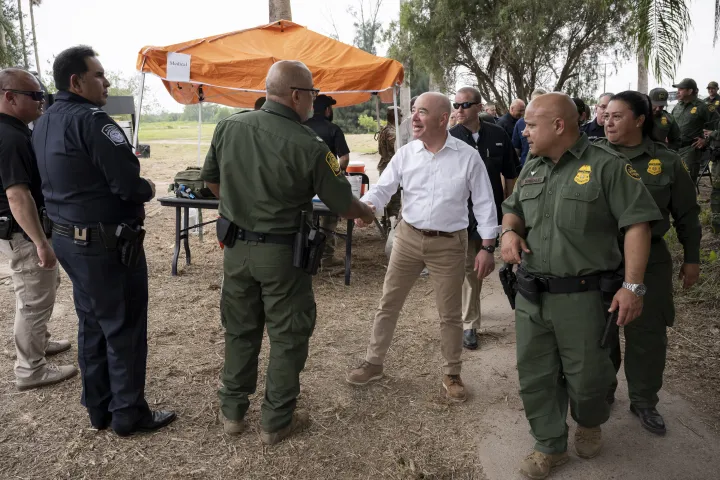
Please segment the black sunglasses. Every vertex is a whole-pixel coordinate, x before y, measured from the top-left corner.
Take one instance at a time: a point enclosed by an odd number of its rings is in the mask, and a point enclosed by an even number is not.
[[[458,109],[462,107],[464,109],[469,109],[471,106],[480,104],[480,102],[464,102],[462,103],[453,103],[453,108],[457,110]]]
[[[306,91],[311,92],[313,97],[314,98],[315,98],[319,95],[320,91],[319,89],[311,88],[291,87],[290,88],[291,90]]]
[[[10,92],[14,93],[29,96],[33,100],[39,102],[44,101],[45,97],[45,93],[42,91],[28,91],[12,89],[3,89],[1,90]]]

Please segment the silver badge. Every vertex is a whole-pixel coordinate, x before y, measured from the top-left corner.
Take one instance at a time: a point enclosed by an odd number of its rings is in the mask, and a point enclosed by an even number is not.
[[[107,124],[102,129],[102,133],[109,138],[112,143],[117,146],[122,145],[127,143],[124,133],[121,131],[119,127],[114,124]]]

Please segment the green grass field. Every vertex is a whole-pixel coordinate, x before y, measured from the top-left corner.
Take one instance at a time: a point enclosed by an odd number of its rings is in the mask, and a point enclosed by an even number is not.
[[[174,141],[196,141],[198,136],[197,123],[193,122],[158,122],[156,123],[141,123],[140,128],[140,142],[162,142],[163,140]],[[373,134],[353,134],[345,136],[351,151],[361,153],[374,153],[378,151],[377,142],[374,138]],[[202,142],[210,142],[215,128],[215,124],[203,124],[202,129]]]

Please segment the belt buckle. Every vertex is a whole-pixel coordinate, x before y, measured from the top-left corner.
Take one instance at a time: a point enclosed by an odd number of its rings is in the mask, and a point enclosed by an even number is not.
[[[89,243],[89,232],[87,227],[83,227],[73,226],[74,232],[73,239],[73,243],[80,246],[87,246]]]
[[[259,243],[264,243],[265,241],[265,234],[261,233],[257,235],[257,237],[256,241]]]
[[[245,239],[245,231],[241,229],[239,229],[237,235],[237,239],[244,241]]]
[[[547,277],[536,276],[535,278],[538,283],[543,287],[545,292],[549,292],[549,281]]]

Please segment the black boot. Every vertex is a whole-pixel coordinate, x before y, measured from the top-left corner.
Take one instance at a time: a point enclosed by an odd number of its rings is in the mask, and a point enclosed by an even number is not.
[[[467,329],[469,330],[464,330],[463,335],[463,345],[466,349],[473,350],[477,349],[478,347],[477,337],[475,329]]]
[[[634,414],[639,417],[642,426],[649,431],[658,435],[664,435],[666,432],[666,428],[662,417],[655,407],[649,408],[643,408],[637,407],[631,404],[630,411]]]
[[[144,418],[130,427],[124,426],[113,427],[116,434],[120,436],[128,436],[135,433],[146,432],[152,432],[164,427],[173,422],[176,418],[175,412],[169,411],[150,411]]]

